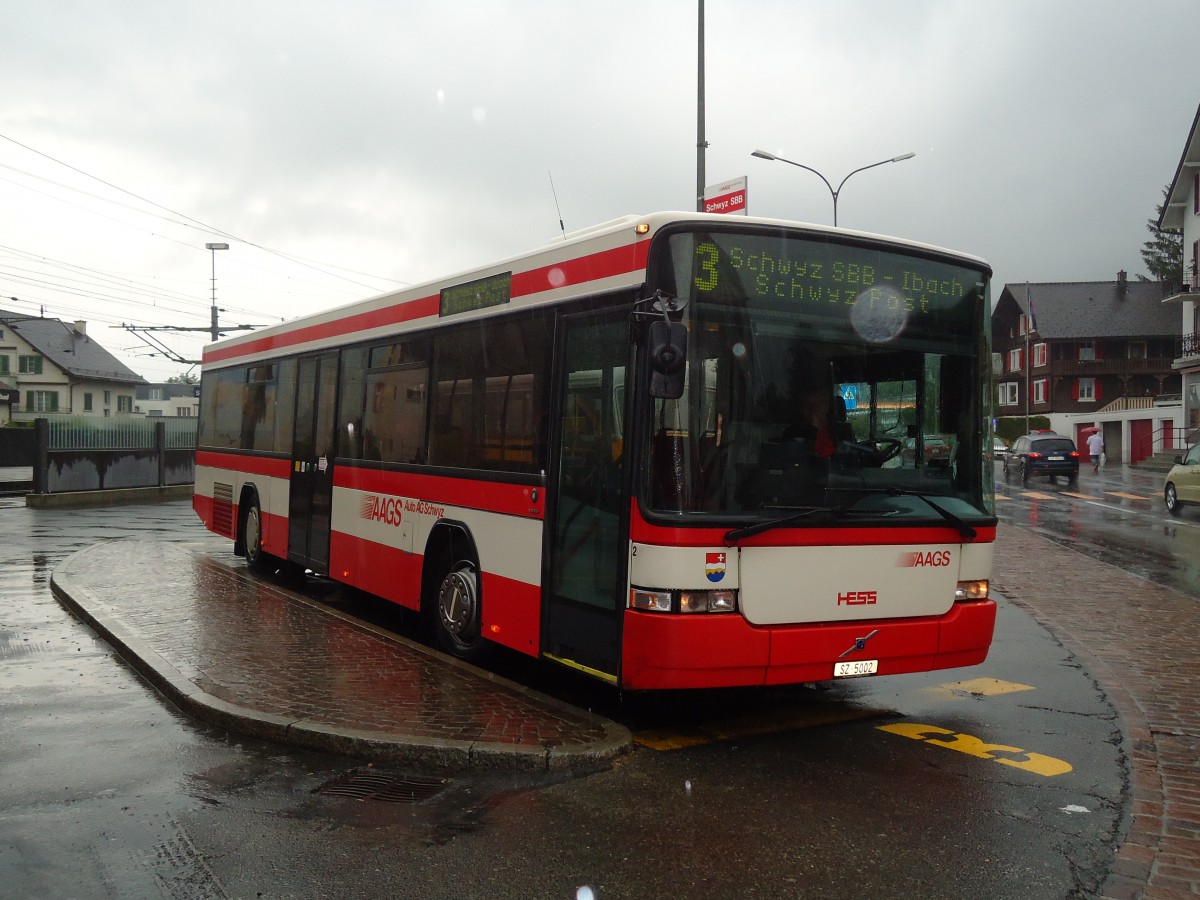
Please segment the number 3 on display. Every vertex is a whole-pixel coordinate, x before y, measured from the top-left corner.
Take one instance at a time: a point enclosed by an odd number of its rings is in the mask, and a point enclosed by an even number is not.
[[[696,251],[699,270],[702,274],[696,276],[694,280],[697,291],[711,291],[717,286],[718,280],[717,264],[719,255],[716,245],[708,241],[697,244]]]

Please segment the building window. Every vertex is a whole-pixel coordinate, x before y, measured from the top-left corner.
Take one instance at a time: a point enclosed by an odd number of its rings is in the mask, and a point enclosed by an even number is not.
[[[1018,384],[1013,382],[998,384],[999,394],[999,405],[1004,406],[1015,406],[1018,402]]]
[[[58,393],[54,391],[26,391],[26,412],[46,412],[51,413],[58,412]]]
[[[105,406],[111,406],[111,391],[105,390],[103,396],[103,401]]]
[[[43,374],[43,358],[39,355],[19,355],[19,374],[39,375]]]
[[[1093,401],[1096,399],[1095,378],[1080,378],[1078,381],[1078,395],[1077,399],[1080,401]]]
[[[133,408],[133,397],[125,395],[118,395],[117,400],[117,412],[132,412]]]
[[[1035,367],[1041,367],[1047,365],[1048,361],[1048,351],[1047,344],[1043,343],[1038,343],[1033,346],[1032,359],[1032,365]]]
[[[160,401],[164,399],[163,394],[163,389],[158,387],[153,387],[148,389],[148,399],[154,401]]]
[[[83,408],[85,412],[89,412],[93,410],[93,394],[89,392],[90,393],[84,393],[83,398]]]
[[[1083,342],[1079,344],[1078,359],[1082,361],[1090,361],[1096,359],[1095,343],[1091,342]]]
[[[10,363],[8,355],[0,355],[0,375],[10,375]]]
[[[1033,398],[1033,403],[1044,404],[1046,401],[1046,395],[1047,379],[1038,379],[1033,382],[1034,395]]]
[[[1009,351],[1008,358],[1008,369],[1011,373],[1023,370],[1022,353],[1022,348],[1015,348]]]

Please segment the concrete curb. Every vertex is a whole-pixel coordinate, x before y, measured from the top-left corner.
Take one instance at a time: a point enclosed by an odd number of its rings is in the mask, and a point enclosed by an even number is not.
[[[30,508],[46,509],[59,508],[78,508],[143,503],[167,502],[190,498],[194,490],[194,484],[188,484],[159,487],[119,488],[106,490],[76,491],[44,494],[26,493],[26,506]]]
[[[447,773],[467,771],[595,771],[632,749],[632,736],[625,726],[588,713],[591,724],[602,729],[603,737],[585,744],[564,747],[506,744],[358,730],[305,719],[287,718],[214,696],[177,669],[123,620],[119,611],[89,587],[83,574],[90,557],[102,551],[106,544],[97,544],[73,553],[52,572],[51,591],[62,604],[114,648],[120,658],[180,710],[198,720],[235,733],[311,749]],[[296,594],[288,596],[384,641],[392,641],[511,691],[578,717],[582,711],[494,674],[479,670],[397,635],[360,622]],[[207,562],[228,572],[212,559]],[[247,577],[231,571],[232,577]]]

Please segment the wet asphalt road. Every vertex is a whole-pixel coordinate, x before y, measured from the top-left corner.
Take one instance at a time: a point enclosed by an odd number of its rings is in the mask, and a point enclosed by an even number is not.
[[[1185,507],[1180,516],[1169,515],[1161,498],[1165,474],[1144,472],[1116,466],[1095,473],[1086,465],[1081,472],[1077,486],[1072,488],[1061,478],[1052,484],[1047,478],[1034,479],[1022,486],[1017,479],[1006,480],[998,463],[996,467],[997,509],[1001,520],[1033,531],[1060,544],[1122,568],[1136,576],[1172,588],[1188,596],[1200,597],[1200,507]]]
[[[1003,603],[993,653],[985,665],[969,670],[761,692],[708,692],[619,702],[614,695],[567,686],[562,696],[600,706],[635,729],[640,748],[609,770],[585,777],[493,775],[452,778],[441,792],[418,805],[362,802],[314,794],[315,789],[365,761],[301,753],[197,726],[170,708],[52,598],[48,585],[52,568],[73,551],[105,539],[135,536],[186,542],[239,566],[225,544],[202,531],[186,503],[81,511],[39,511],[0,505],[0,706],[5,727],[0,753],[0,891],[10,897],[573,897],[586,885],[599,897],[1085,897],[1103,881],[1128,792],[1116,717],[1085,670],[1023,612]],[[515,665],[512,673],[552,687],[543,671]]]

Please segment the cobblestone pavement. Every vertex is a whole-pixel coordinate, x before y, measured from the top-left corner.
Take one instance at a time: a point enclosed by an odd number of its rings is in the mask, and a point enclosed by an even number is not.
[[[1073,652],[1103,687],[1122,716],[1130,769],[1131,818],[1102,895],[1106,898],[1179,898],[1200,896],[1200,668],[1200,606],[1197,599],[1129,575],[1119,568],[1095,561],[1023,529],[1002,525],[998,534],[995,580],[999,591],[1027,610]]]
[[[125,539],[94,545],[71,556],[54,571],[53,586],[60,598],[120,651],[122,656],[186,712],[230,730],[311,747],[448,770],[494,768],[577,768],[597,765],[629,748],[630,734],[623,726],[457,662],[393,633],[376,630],[175,543]]]

